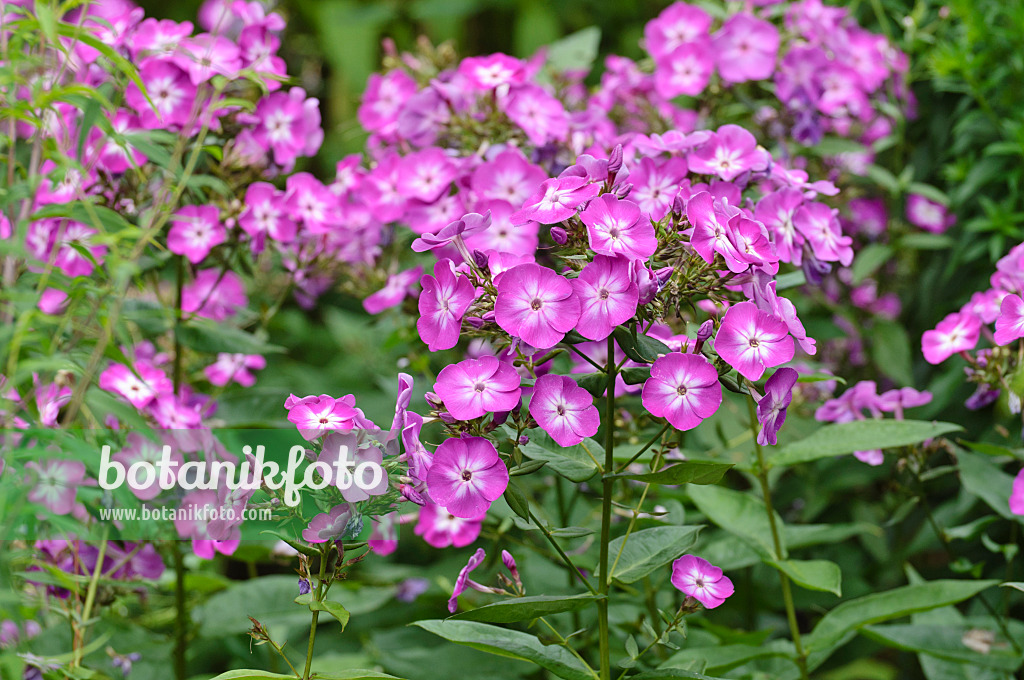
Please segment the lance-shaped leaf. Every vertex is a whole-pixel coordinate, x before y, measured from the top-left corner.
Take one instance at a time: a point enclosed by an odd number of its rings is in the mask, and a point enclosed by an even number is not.
[[[668,485],[693,484],[705,485],[718,483],[727,471],[732,468],[733,464],[694,460],[675,464],[655,472],[635,474],[624,473],[610,476],[614,478],[623,478],[643,482]]]
[[[529,431],[529,443],[519,446],[522,453],[530,459],[546,461],[548,467],[569,480],[577,483],[589,480],[599,469],[598,462],[604,455],[604,448],[593,439],[585,439],[579,444],[569,447],[561,447],[542,430],[537,428]]]
[[[769,455],[769,464],[776,467],[811,461],[855,452],[906,446],[962,429],[959,425],[949,423],[906,420],[871,419],[845,423],[828,425],[819,429],[807,438],[785,446]]]
[[[605,597],[587,593],[573,596],[532,596],[510,599],[487,604],[472,610],[461,612],[449,618],[448,620],[456,619],[492,623],[509,623],[534,619],[543,616],[567,612],[578,611]]]
[[[611,571],[613,578],[625,583],[633,583],[681,556],[695,544],[702,526],[665,526],[642,530],[615,539],[609,545],[609,553],[613,567]]]

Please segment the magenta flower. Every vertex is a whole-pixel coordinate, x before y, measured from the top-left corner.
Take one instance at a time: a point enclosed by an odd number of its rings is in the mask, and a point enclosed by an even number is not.
[[[724,180],[731,181],[748,170],[763,170],[768,166],[769,154],[757,146],[757,142],[752,134],[740,126],[730,124],[721,126],[707,142],[688,156],[690,171],[710,175],[715,175]]]
[[[505,113],[511,121],[520,127],[534,145],[539,146],[552,141],[563,141],[569,133],[569,118],[563,105],[559,100],[537,85],[529,84],[521,84],[512,87],[507,98],[500,101]]]
[[[774,71],[780,40],[778,30],[769,22],[742,13],[731,16],[713,37],[714,51],[720,76],[727,83],[737,83],[753,80],[762,80],[770,77]]]
[[[301,222],[311,234],[327,234],[341,225],[343,221],[337,197],[315,177],[308,173],[298,173],[287,178],[285,203],[291,217],[297,222]]]
[[[145,60],[139,68],[139,76],[145,85],[149,96],[149,102],[134,82],[129,84],[125,96],[126,103],[133,108],[139,116],[141,124],[148,129],[159,129],[167,127],[183,127],[190,122],[196,95],[196,87],[190,80],[186,72],[169,61],[154,58]]]
[[[208,205],[200,206],[190,205],[180,209],[169,219],[173,225],[167,236],[167,247],[171,252],[187,257],[193,264],[201,262],[215,246],[225,242],[226,232],[219,220],[219,210],[216,206]]]
[[[495,200],[488,203],[492,219],[490,226],[483,231],[473,235],[465,240],[468,250],[478,250],[489,255],[493,253],[506,253],[522,256],[531,256],[536,252],[538,244],[539,225],[532,221],[516,226],[510,220],[513,210],[511,203],[500,200]]]
[[[269,238],[278,243],[289,243],[294,240],[297,228],[295,223],[290,219],[284,202],[285,193],[276,189],[273,185],[265,182],[255,182],[247,188],[245,200],[246,209],[239,217],[238,224],[254,241],[254,252],[262,252],[265,238]]]
[[[495,320],[502,329],[538,349],[547,349],[558,343],[566,333],[575,327],[581,315],[581,307],[572,285],[564,278],[547,268],[534,264],[522,264],[514,267],[503,273],[497,286],[498,293],[495,305]]]
[[[933,329],[925,332],[922,336],[922,351],[926,361],[932,364],[940,364],[954,354],[972,349],[976,346],[979,339],[981,328],[981,321],[973,314],[963,313],[950,313]]]
[[[763,446],[777,444],[777,435],[785,421],[787,408],[792,399],[792,391],[798,379],[798,372],[792,368],[784,367],[776,371],[765,383],[765,396],[758,401],[757,408],[757,418],[761,425],[756,441]]]
[[[1009,508],[1012,513],[1016,515],[1024,515],[1024,468],[1016,476],[1013,483],[1011,494],[1009,498]]]
[[[730,596],[734,593],[734,586],[730,579],[723,575],[722,570],[701,558],[689,554],[681,557],[673,562],[671,582],[677,588],[688,596],[693,597],[708,609],[714,608],[720,605]]]
[[[998,317],[995,321],[995,327],[994,342],[999,345],[1006,345],[1015,340],[1024,337],[1024,300],[1020,295],[1010,294],[1004,297],[1000,306],[1000,312]]]
[[[253,141],[266,151],[272,151],[274,163],[285,168],[292,168],[297,157],[304,155],[313,155],[320,147],[323,137],[317,99],[311,98],[307,99],[305,91],[300,88],[293,88],[288,92],[274,92],[260,99],[251,118],[254,127],[252,134]]]
[[[458,72],[466,77],[473,86],[481,90],[492,90],[504,85],[506,86],[524,81],[523,71],[525,64],[520,60],[501,53],[494,53],[486,56],[465,58],[459,65]]]
[[[322,450],[316,461],[327,464],[332,470],[346,469],[346,463],[352,461],[351,473],[346,471],[333,479],[333,484],[341,490],[342,495],[347,502],[354,503],[385,494],[390,487],[388,475],[384,473],[372,488],[363,488],[371,483],[375,476],[372,472],[368,474],[365,468],[359,470],[362,463],[368,463],[382,470],[383,454],[380,449],[362,440],[362,436],[358,433],[332,432],[324,438]]]
[[[344,399],[336,399],[327,395],[305,397],[285,405],[288,410],[288,420],[296,426],[302,436],[308,441],[314,440],[330,431],[339,430],[347,430],[353,428],[358,415],[357,411],[349,401]]]
[[[681,46],[692,43],[707,36],[712,22],[711,16],[700,7],[677,1],[661,12],[658,17],[647,24],[644,29],[645,48],[656,59],[669,55]]]
[[[448,611],[453,614],[457,611],[458,607],[457,599],[465,590],[468,586],[472,587],[473,582],[469,580],[469,574],[483,563],[486,556],[485,552],[482,548],[478,548],[476,552],[471,556],[467,564],[461,569],[454,586],[452,594],[448,602]]]
[[[85,483],[86,468],[82,462],[71,460],[49,460],[40,462],[30,461],[25,464],[25,469],[34,471],[36,475],[35,483],[28,496],[29,501],[41,504],[57,515],[66,515],[71,513],[75,506],[77,488]]]
[[[612,256],[623,255],[635,260],[646,260],[657,250],[657,239],[651,222],[642,216],[640,207],[632,201],[622,200],[611,194],[605,194],[592,201],[580,214],[580,218],[587,228],[589,243],[595,253]]]
[[[434,146],[403,156],[399,171],[399,188],[405,196],[430,203],[436,200],[449,189],[451,182],[459,175],[455,162],[441,149]]]
[[[489,201],[499,200],[506,201],[515,206],[522,206],[536,186],[548,179],[547,175],[542,169],[528,161],[518,149],[509,148],[495,156],[492,160],[482,163],[475,168],[471,177],[471,188],[481,199]]]
[[[475,213],[470,213],[457,220],[452,222],[433,234],[425,234],[414,240],[411,247],[414,252],[424,252],[441,248],[453,243],[459,249],[467,263],[471,263],[472,259],[466,248],[464,238],[488,229],[491,223],[490,213],[481,214]]]
[[[401,109],[408,99],[416,93],[418,88],[414,79],[401,69],[394,69],[385,75],[373,74],[369,78],[358,113],[359,122],[370,132],[376,132],[386,136],[394,134]]]
[[[218,353],[217,361],[204,369],[204,373],[211,384],[218,386],[224,386],[233,381],[245,387],[250,387],[255,383],[256,379],[251,370],[262,370],[267,365],[264,357],[260,355],[249,355],[238,353]]]
[[[715,349],[718,355],[749,380],[758,380],[766,368],[780,365],[792,360],[795,351],[794,342],[785,323],[773,315],[760,310],[751,302],[744,302],[731,307],[726,313],[715,341]]]
[[[683,44],[670,53],[657,60],[654,76],[656,89],[659,95],[668,99],[681,95],[695,96],[703,91],[709,82],[714,66],[714,60],[710,40],[704,40]]]
[[[587,265],[576,279],[570,281],[580,302],[581,314],[575,328],[585,337],[592,340],[602,340],[608,337],[615,327],[631,318],[636,312],[639,296],[638,285],[632,281],[630,273],[630,261],[624,257],[611,257],[604,255],[596,255],[593,262]]]
[[[520,377],[513,367],[492,356],[486,356],[479,359],[470,359],[446,366],[439,374],[434,389],[452,416],[459,420],[468,420],[480,417],[489,412],[493,413],[510,411],[515,408],[521,396]]]
[[[955,223],[955,216],[949,215],[946,206],[918,194],[913,194],[908,197],[906,208],[906,215],[909,222],[920,228],[933,233],[943,233]]]
[[[687,163],[683,158],[674,157],[660,163],[649,157],[643,157],[628,179],[634,185],[628,197],[638,204],[642,212],[647,214],[651,220],[658,221],[666,216],[679,190],[680,184],[687,172]]]
[[[488,510],[492,502],[504,493],[509,481],[508,470],[490,441],[480,437],[466,437],[459,439],[452,438],[444,441],[436,450],[427,477],[427,487],[433,501],[446,507],[452,515],[466,519],[475,518]]]
[[[694,226],[690,241],[693,248],[704,261],[710,264],[714,262],[715,253],[721,254],[729,270],[735,273],[740,273],[749,269],[749,264],[742,256],[730,236],[729,222],[734,218],[740,218],[740,210],[720,201],[714,201],[710,193],[702,191],[690,198],[687,204],[687,219]]]
[[[717,411],[722,402],[722,391],[717,372],[712,364],[703,356],[674,352],[657,359],[651,367],[651,376],[644,384],[642,392],[642,405],[653,415],[666,418],[677,430],[691,430]]]
[[[145,362],[136,362],[134,373],[128,366],[115,363],[104,370],[99,379],[99,387],[104,390],[116,393],[126,399],[137,409],[142,409],[159,396],[172,393],[173,389],[173,384],[163,371]]]
[[[815,257],[826,262],[838,261],[846,267],[853,261],[852,237],[843,235],[836,211],[821,203],[814,202],[800,207],[794,215],[794,225],[811,245]]]
[[[417,266],[390,276],[382,289],[368,296],[363,302],[364,309],[371,314],[378,314],[387,309],[400,305],[408,294],[413,293],[423,271],[422,266]]]
[[[755,210],[755,217],[767,227],[772,234],[779,260],[799,266],[802,261],[803,236],[795,229],[794,217],[797,210],[804,202],[803,194],[797,189],[787,187],[766,195],[758,203]]]
[[[571,377],[547,374],[537,379],[529,407],[529,412],[541,428],[546,432],[562,447],[573,446],[596,434],[600,425],[600,416],[591,394],[581,387]]]
[[[485,513],[472,518],[460,518],[449,512],[447,508],[429,502],[424,506],[420,508],[417,524],[414,531],[417,535],[421,535],[426,543],[435,548],[443,548],[451,546],[459,548],[472,544],[480,534]]]
[[[538,190],[525,201],[523,208],[512,215],[511,219],[514,224],[521,224],[531,220],[542,224],[555,224],[567,219],[575,214],[578,207],[584,202],[598,195],[601,190],[600,184],[590,183],[586,178],[577,176],[569,176],[561,178],[554,178],[543,181]]]
[[[187,313],[195,313],[200,316],[217,321],[221,321],[237,313],[238,309],[246,305],[247,299],[241,279],[232,271],[223,271],[211,268],[200,271],[197,275],[194,282],[183,287],[182,310]]]
[[[421,280],[422,290],[418,300],[420,317],[417,323],[417,330],[431,352],[452,348],[457,344],[461,330],[462,318],[477,296],[469,278],[456,274],[450,260],[440,260],[435,267],[434,276],[427,275]]]
[[[305,541],[316,544],[339,539],[343,537],[347,526],[352,517],[352,507],[347,503],[343,503],[333,507],[328,513],[319,513],[312,518],[307,527],[302,532],[302,536]]]

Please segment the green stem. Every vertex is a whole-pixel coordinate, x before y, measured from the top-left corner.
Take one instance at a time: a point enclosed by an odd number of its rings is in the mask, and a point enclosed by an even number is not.
[[[178,542],[174,542],[172,547],[175,572],[175,607],[176,613],[175,642],[173,652],[173,661],[174,673],[176,680],[186,680],[187,672],[188,616],[185,581],[186,572],[182,550]]]
[[[319,609],[314,609],[312,613],[311,626],[304,671],[302,676],[302,680],[309,680],[310,674],[319,615]],[[320,563],[319,576],[314,598],[317,603],[322,602],[326,565],[329,551],[325,549],[320,556]]]
[[[554,627],[543,616],[538,619],[556,636],[558,643],[566,649],[577,659],[578,659],[592,677],[597,680],[598,676],[590,665],[583,658]]]
[[[752,395],[747,401],[750,420],[750,426],[754,439],[754,445],[758,463],[757,475],[759,479],[770,527],[776,559],[781,560],[785,559],[785,553],[775,519],[775,513],[773,507],[767,469],[762,447],[757,441],[757,433],[758,423],[755,403]],[[789,580],[784,572],[778,570],[788,623],[797,655],[797,663],[803,680],[809,680],[807,665],[807,653],[803,647]]]
[[[76,667],[81,664],[85,643],[85,632],[91,617],[100,578],[102,574],[102,569],[107,548],[107,537],[108,531],[105,527],[102,540],[99,549],[93,574],[90,581],[80,622],[80,630],[78,644],[74,650],[73,659],[71,666]]]
[[[611,661],[607,594],[611,580],[609,572],[609,549],[612,502],[612,495],[614,480],[605,475],[603,480],[599,572],[600,570],[599,593],[606,596],[598,601],[598,612],[600,655],[600,676],[602,680],[611,680]],[[617,373],[614,356],[615,342],[610,335],[608,341],[607,383],[605,424],[605,470],[612,470],[614,466],[615,381]]]
[[[615,470],[615,474],[620,474],[634,462],[644,453],[659,440],[670,427],[670,423],[666,422],[659,432],[649,441],[635,454],[627,461]]]
[[[528,514],[532,522],[538,527],[549,542],[559,555],[564,563],[570,570],[570,575],[574,573],[591,593],[595,595],[599,594],[586,578],[582,572],[571,560],[568,556],[558,544],[546,527],[536,518],[532,511],[528,509]]]

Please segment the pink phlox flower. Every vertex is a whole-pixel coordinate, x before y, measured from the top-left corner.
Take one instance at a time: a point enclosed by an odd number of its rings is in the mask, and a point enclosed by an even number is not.
[[[541,428],[546,432],[562,447],[573,446],[596,434],[600,425],[600,415],[591,395],[570,377],[548,374],[537,379],[529,407],[529,412]]]
[[[515,408],[521,396],[520,378],[512,366],[493,357],[483,357],[475,360],[471,359],[446,366],[438,375],[434,390],[444,403],[449,413],[458,420],[468,420],[480,417],[488,413],[506,412]]]
[[[691,430],[717,411],[722,402],[722,390],[715,367],[704,356],[674,352],[657,359],[651,367],[651,376],[644,384],[642,394],[642,404],[653,415],[666,418],[677,430]]]
[[[759,380],[765,369],[783,364],[791,360],[794,355],[794,343],[785,323],[773,315],[758,309],[753,302],[742,302],[729,308],[724,317],[715,340],[715,349],[718,355],[749,380]]]
[[[220,210],[214,205],[190,205],[180,208],[171,218],[172,227],[167,236],[167,248],[172,252],[186,257],[194,264],[201,262],[213,248],[226,240],[226,231],[219,220]]]
[[[625,322],[636,313],[639,296],[638,285],[632,281],[630,260],[623,256],[596,255],[593,262],[585,266],[577,278],[570,281],[579,301],[581,313],[575,329],[590,340],[601,340],[607,338],[616,326]]]
[[[495,320],[501,328],[511,335],[519,338],[538,349],[547,349],[558,343],[568,331],[575,327],[581,315],[581,304],[569,281],[547,268],[534,264],[521,264],[503,273],[497,286],[498,294],[495,305]]]
[[[730,579],[723,575],[722,570],[701,558],[687,554],[673,561],[671,581],[673,585],[685,594],[694,598],[707,608],[711,609],[719,606],[734,593],[734,586]]]
[[[491,503],[504,493],[509,481],[508,470],[491,442],[483,437],[448,438],[436,449],[427,479],[427,487],[433,501],[446,507],[452,515],[466,519],[478,517],[490,507]]]
[[[384,288],[368,296],[363,302],[364,309],[371,314],[378,314],[385,310],[400,305],[407,296],[415,293],[416,285],[419,281],[423,272],[423,266],[417,266],[389,276]]]

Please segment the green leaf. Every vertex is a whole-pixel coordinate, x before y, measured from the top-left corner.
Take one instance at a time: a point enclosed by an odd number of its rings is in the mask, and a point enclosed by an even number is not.
[[[617,344],[630,359],[643,363],[652,363],[662,354],[669,354],[672,350],[659,340],[637,333],[633,330],[623,326],[618,326],[613,332],[613,336]]]
[[[829,592],[841,597],[841,570],[837,564],[826,560],[784,560],[769,562],[784,573],[797,584],[807,589]]]
[[[897,246],[902,249],[921,250],[943,250],[952,247],[955,242],[951,237],[944,234],[936,234],[919,232],[907,234],[900,238]]]
[[[326,612],[336,619],[340,623],[343,631],[350,618],[350,614],[340,603],[330,600],[316,601],[312,599],[311,594],[307,594],[299,596],[294,600],[296,604],[306,605],[312,611],[321,611]]]
[[[623,474],[611,475],[612,478],[623,478],[641,482],[666,485],[695,484],[717,484],[725,474],[734,464],[721,463],[710,461],[689,460],[666,467],[656,472],[637,474]]]
[[[719,680],[699,673],[686,670],[674,668],[663,668],[658,670],[647,671],[631,677],[629,680],[676,680],[680,679],[701,680]]]
[[[667,670],[673,667],[685,668],[702,667],[708,672],[724,673],[751,660],[772,656],[789,656],[792,652],[792,644],[787,641],[777,640],[770,643],[758,645],[744,644],[730,644],[714,646],[686,648],[669,658],[662,666],[660,670]]]
[[[559,613],[577,611],[604,597],[586,593],[573,596],[530,596],[505,600],[488,604],[472,610],[461,612],[449,618],[448,620],[456,619],[492,623],[509,623],[528,620]]]
[[[892,257],[894,252],[891,246],[879,243],[872,243],[862,249],[858,252],[851,268],[854,285],[858,284],[872,274]]]
[[[395,676],[372,670],[354,669],[333,672],[328,675],[317,673],[313,674],[316,680],[403,680]]]
[[[530,521],[529,506],[528,500],[518,485],[510,480],[510,481],[503,495],[506,502],[516,515],[527,521]]]
[[[1024,660],[1013,652],[1008,646],[995,645],[985,654],[974,651],[963,644],[964,636],[970,628],[963,626],[916,624],[896,624],[864,627],[860,632],[879,643],[905,651],[925,653],[937,658],[949,661],[983,667],[989,667],[1011,672],[1017,670]]]
[[[824,426],[805,439],[786,446],[770,455],[769,465],[777,467],[812,461],[824,458],[849,454],[858,451],[889,448],[909,445],[962,429],[958,424],[907,420],[870,419]]]
[[[598,398],[604,394],[607,388],[608,380],[607,374],[595,372],[596,373],[578,374],[570,376],[575,379],[579,386],[588,391],[593,397]]]
[[[784,556],[776,555],[770,526],[763,501],[747,493],[736,491],[713,485],[688,487],[687,492],[700,511],[713,523],[732,534],[743,539],[763,556],[778,559]],[[785,532],[780,530],[780,540],[785,551]],[[776,514],[776,525],[781,528],[783,524],[781,519]]]
[[[868,346],[873,362],[888,376],[899,384],[913,384],[911,340],[905,327],[897,322],[882,319],[876,321],[870,332],[871,341]]]
[[[631,385],[644,384],[650,377],[650,367],[628,367],[619,372],[625,383]]]
[[[1024,582],[1005,582],[1000,584],[1000,587],[1007,587],[1015,589],[1024,592]]]
[[[592,680],[592,676],[576,657],[561,646],[546,646],[533,636],[522,632],[478,622],[464,621],[425,620],[416,622],[415,625],[444,639],[482,651],[510,658],[522,660],[545,669],[566,680]]]
[[[546,461],[548,467],[569,480],[577,483],[587,481],[599,471],[598,461],[604,454],[603,447],[594,440],[589,438],[578,444],[571,447],[561,447],[540,428],[529,430],[529,443],[519,446],[522,453],[530,459]]]
[[[267,343],[256,336],[233,326],[215,322],[209,319],[195,318],[176,328],[175,335],[182,345],[199,351],[212,354],[221,352],[249,354],[260,354],[284,352],[284,348]]]
[[[260,670],[233,670],[216,676],[210,680],[255,680],[278,679],[290,679],[294,680],[295,675],[278,674]]]
[[[570,70],[577,70],[589,72],[598,54],[601,37],[601,31],[596,25],[582,29],[550,44],[547,51],[547,66],[557,72],[564,72]]]
[[[628,537],[624,536],[614,539],[609,545],[609,553],[613,564],[612,577],[623,583],[633,583],[682,555],[694,545],[703,526],[663,526],[633,532]]]
[[[1018,521],[1024,521],[1023,517],[1015,515],[1010,511],[1008,501],[1012,491],[1014,478],[1000,470],[986,455],[961,451],[957,455],[961,482],[967,491],[980,499],[1001,516],[1007,519]]]
[[[546,466],[546,461],[525,461],[520,465],[510,468],[509,472],[510,476],[521,476],[531,474]]]
[[[805,645],[809,652],[817,655],[815,666],[821,663],[830,654],[861,627],[960,602],[998,583],[993,580],[937,580],[872,594],[842,603],[825,615],[806,638]]]

